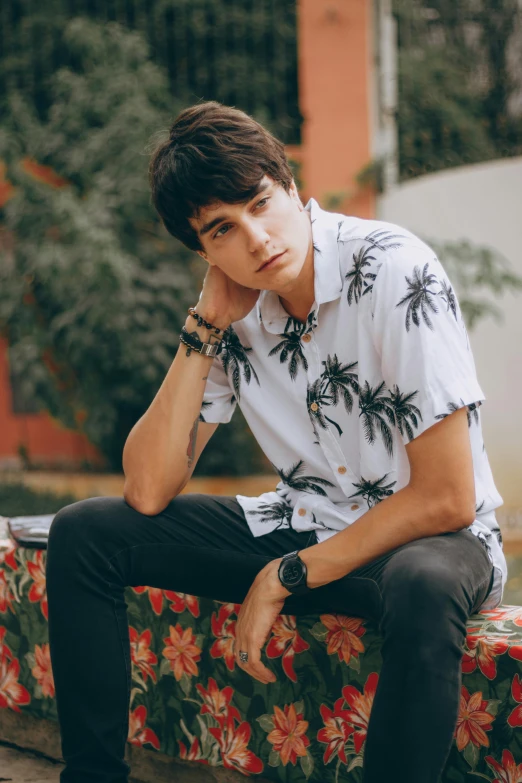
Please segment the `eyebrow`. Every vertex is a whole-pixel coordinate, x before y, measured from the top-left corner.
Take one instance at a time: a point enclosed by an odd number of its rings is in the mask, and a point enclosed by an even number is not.
[[[213,219],[202,226],[197,232],[199,236],[201,236],[209,232],[218,225],[223,222],[229,220],[228,216],[218,216]],[[247,203],[260,195],[260,194],[268,189],[272,183],[271,182],[267,182],[259,188],[253,197],[244,203]]]

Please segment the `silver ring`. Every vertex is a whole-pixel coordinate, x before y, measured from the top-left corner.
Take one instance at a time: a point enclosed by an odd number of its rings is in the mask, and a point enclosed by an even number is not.
[[[245,663],[248,662],[248,653],[243,651],[239,651],[239,657],[241,661],[241,662]]]

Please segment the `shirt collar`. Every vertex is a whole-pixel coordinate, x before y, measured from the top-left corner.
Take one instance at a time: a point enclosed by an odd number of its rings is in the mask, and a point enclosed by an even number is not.
[[[338,240],[339,227],[342,216],[322,210],[317,202],[312,197],[304,208],[311,213],[312,233],[314,252],[313,260],[314,266],[314,281],[315,303],[318,306],[324,303],[338,299],[341,295],[343,284],[340,263]],[[274,333],[281,333],[289,316],[284,309],[276,292],[263,289],[256,304],[258,321],[263,324],[267,331]]]

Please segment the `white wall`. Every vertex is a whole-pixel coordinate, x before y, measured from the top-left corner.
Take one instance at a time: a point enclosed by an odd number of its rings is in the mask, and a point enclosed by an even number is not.
[[[391,190],[379,199],[378,214],[381,219],[399,224],[426,238],[439,241],[465,239],[497,249],[511,262],[512,269],[522,276],[522,157],[462,167],[419,178]],[[503,310],[504,318],[501,324],[489,317],[479,323],[470,334],[478,377],[487,399],[481,410],[485,443],[497,487],[504,499],[504,514],[511,509],[522,509],[522,293],[517,295],[508,294],[496,302]]]

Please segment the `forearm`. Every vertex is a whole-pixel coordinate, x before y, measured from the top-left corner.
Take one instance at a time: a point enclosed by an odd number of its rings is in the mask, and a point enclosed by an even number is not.
[[[312,589],[340,578],[358,568],[411,541],[460,529],[472,523],[459,517],[456,505],[436,498],[429,500],[408,485],[379,503],[348,527],[326,540],[300,552],[301,559],[306,563],[308,571],[307,583]]]
[[[191,471],[200,411],[208,374],[213,359],[193,351],[187,356],[187,346],[180,344],[176,355],[162,384],[149,408],[132,429],[126,441],[123,453],[123,467],[125,475],[124,495],[129,502],[144,513],[156,513],[169,502],[183,484]],[[213,342],[208,329],[199,326],[190,315],[185,325],[189,333],[195,332],[203,342]],[[216,322],[211,321],[221,328],[227,327]]]

